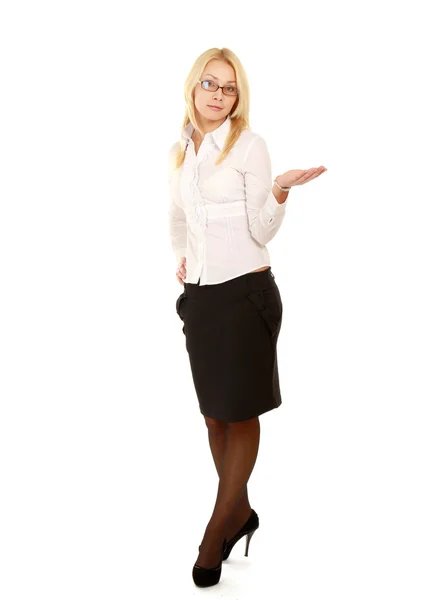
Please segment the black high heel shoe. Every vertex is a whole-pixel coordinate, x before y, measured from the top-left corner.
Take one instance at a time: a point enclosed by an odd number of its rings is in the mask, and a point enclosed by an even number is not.
[[[246,522],[236,534],[227,542],[225,542],[225,546],[222,560],[226,560],[229,556],[235,544],[245,535],[247,535],[245,553],[246,558],[248,555],[249,544],[254,533],[259,526],[259,519],[258,515],[253,508],[251,514]],[[199,550],[200,552],[201,545],[199,545]]]
[[[223,554],[223,560],[226,560],[230,554],[235,544],[245,535],[247,536],[246,542],[245,555],[247,558],[248,554],[249,544],[252,537],[254,533],[259,526],[259,518],[257,513],[252,509],[251,514],[247,521],[235,535],[225,544],[225,548]]]
[[[214,585],[218,583],[220,579],[221,575],[222,567],[222,558],[219,563],[216,567],[210,568],[205,568],[198,565],[194,563],[192,575],[194,583],[200,587],[206,587]],[[223,541],[223,546],[222,553],[223,555],[226,548],[226,542],[225,537]]]

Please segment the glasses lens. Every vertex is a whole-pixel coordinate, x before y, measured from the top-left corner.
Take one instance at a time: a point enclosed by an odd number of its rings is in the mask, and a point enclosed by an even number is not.
[[[218,90],[218,85],[214,82],[211,80],[203,80],[205,81],[201,81],[201,84],[202,88],[208,91],[214,91]],[[232,96],[237,96],[238,92],[237,88],[234,86],[225,86],[223,89],[224,94]]]
[[[205,80],[201,82],[201,86],[205,89],[209,91],[215,91],[219,88],[218,87],[213,81],[207,80]]]

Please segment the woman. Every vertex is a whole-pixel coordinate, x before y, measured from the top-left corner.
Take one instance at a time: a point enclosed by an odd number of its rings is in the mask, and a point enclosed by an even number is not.
[[[281,403],[276,348],[282,317],[281,295],[270,267],[270,258],[266,245],[277,233],[283,220],[289,191],[292,186],[305,184],[327,170],[323,166],[306,170],[291,170],[279,175],[272,182],[270,157],[264,139],[249,129],[249,88],[246,74],[237,56],[228,49],[212,48],[197,58],[185,82],[186,112],[180,139],[169,149],[169,228],[171,243],[178,265],[176,276],[185,289],[177,299],[176,310],[182,321],[193,379],[200,409],[207,426],[209,443],[219,478],[218,492],[212,516],[206,528],[193,571],[193,581],[200,586],[214,585],[220,580],[222,560],[227,558],[233,546],[243,535],[247,534],[246,557],[250,538],[259,525],[258,516],[249,503],[246,485],[257,458],[260,433],[259,415],[278,407]]]

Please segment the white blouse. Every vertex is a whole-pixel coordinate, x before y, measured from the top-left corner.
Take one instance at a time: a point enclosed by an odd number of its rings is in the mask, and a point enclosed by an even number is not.
[[[212,284],[221,283],[270,264],[270,257],[266,244],[275,236],[284,218],[287,200],[283,204],[279,204],[272,192],[271,161],[265,140],[260,135],[245,129],[221,165],[215,166],[215,162],[221,152],[229,130],[231,120],[229,116],[215,131],[206,133],[196,156],[194,143],[191,138],[194,128],[190,123],[181,131],[181,140],[174,143],[169,150],[169,204],[168,217],[170,240],[177,262],[181,257],[186,256],[187,283]],[[178,169],[173,169],[174,157],[182,143],[187,150],[183,165]]]

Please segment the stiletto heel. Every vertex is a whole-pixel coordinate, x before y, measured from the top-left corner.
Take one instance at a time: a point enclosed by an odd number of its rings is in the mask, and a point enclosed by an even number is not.
[[[249,532],[246,537],[246,544],[245,555],[247,558],[248,554],[249,544],[252,537],[255,531],[254,529],[253,531]]]
[[[247,535],[246,544],[245,556],[248,556],[248,550],[249,544],[253,534],[259,527],[259,518],[256,512],[252,509],[251,514],[247,521],[237,533],[226,543],[225,550],[223,556],[223,560],[226,560],[230,554],[235,544],[245,535]]]

